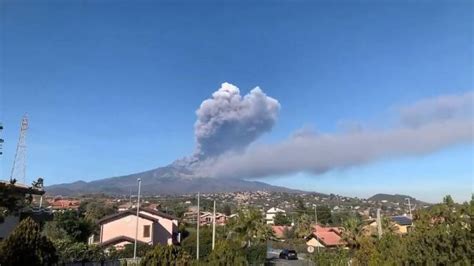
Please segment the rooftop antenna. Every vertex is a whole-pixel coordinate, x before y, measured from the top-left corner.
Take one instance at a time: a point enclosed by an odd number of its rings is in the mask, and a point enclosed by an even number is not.
[[[26,184],[26,158],[27,152],[26,139],[26,135],[28,127],[28,118],[26,114],[25,114],[22,119],[21,123],[19,139],[17,145],[15,156],[11,173],[10,180],[16,180],[21,183]]]

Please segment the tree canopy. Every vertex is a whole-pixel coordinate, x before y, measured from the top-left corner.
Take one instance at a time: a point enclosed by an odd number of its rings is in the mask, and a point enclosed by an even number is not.
[[[39,225],[30,218],[29,217],[20,222],[20,223],[12,232],[9,237],[2,242],[0,246],[0,265],[50,265],[56,263],[57,259],[56,250],[52,242],[47,239],[46,237],[41,235],[41,231]]]

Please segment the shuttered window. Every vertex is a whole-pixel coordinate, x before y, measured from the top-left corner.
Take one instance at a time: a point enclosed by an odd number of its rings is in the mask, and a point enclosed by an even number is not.
[[[144,237],[150,237],[150,225],[144,225],[143,236]]]

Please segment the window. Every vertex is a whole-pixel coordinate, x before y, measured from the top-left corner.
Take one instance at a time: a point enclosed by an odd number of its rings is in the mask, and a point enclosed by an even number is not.
[[[144,237],[150,237],[150,225],[144,225],[143,236]]]

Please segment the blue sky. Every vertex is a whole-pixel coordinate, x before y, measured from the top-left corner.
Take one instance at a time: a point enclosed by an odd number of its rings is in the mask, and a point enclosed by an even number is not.
[[[245,93],[257,85],[282,104],[279,119],[272,131],[261,138],[259,142],[275,142],[286,138],[301,127],[310,126],[325,132],[335,132],[342,121],[361,121],[380,126],[391,125],[393,118],[393,108],[433,96],[463,93],[473,89],[473,5],[471,1],[353,1],[322,2],[267,1],[256,4],[248,2],[218,4],[210,2],[181,2],[172,4],[163,2],[70,1],[63,3],[56,1],[7,1],[2,4],[0,119],[5,127],[3,134],[5,141],[0,171],[2,178],[9,178],[21,117],[26,111],[31,119],[28,134],[28,179],[43,175],[47,184],[96,179],[137,172],[165,165],[194,151],[193,125],[196,119],[195,110],[225,81],[235,84]],[[261,179],[269,183],[324,192],[366,197],[376,192],[405,193],[429,201],[439,201],[444,194],[451,194],[458,200],[469,199],[473,189],[474,163],[473,144],[452,147],[428,155],[392,159],[317,175],[305,173]]]

